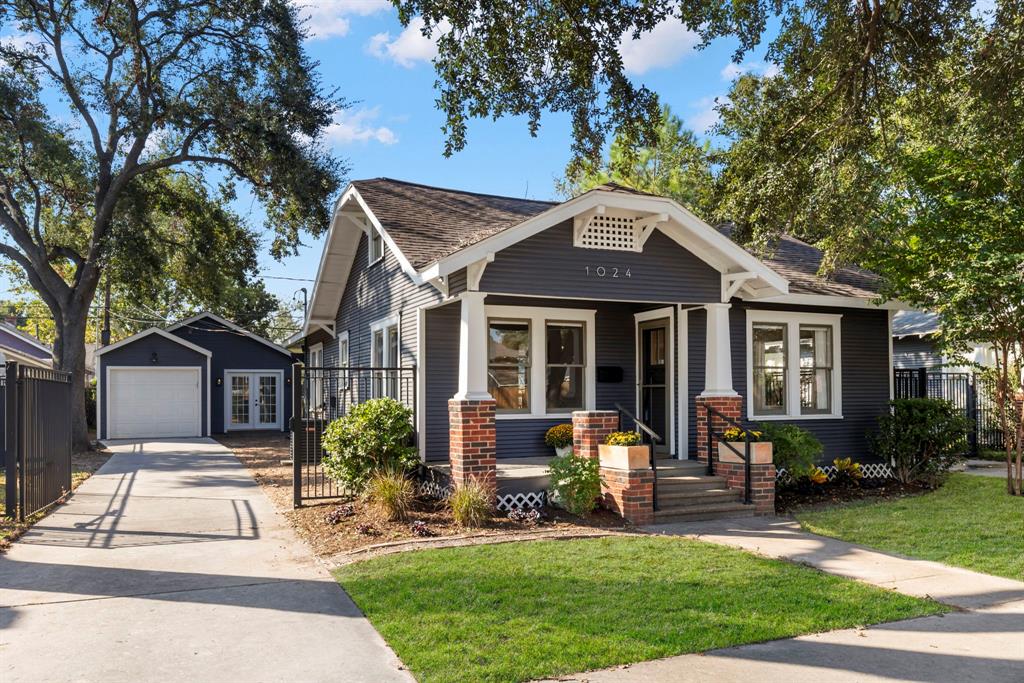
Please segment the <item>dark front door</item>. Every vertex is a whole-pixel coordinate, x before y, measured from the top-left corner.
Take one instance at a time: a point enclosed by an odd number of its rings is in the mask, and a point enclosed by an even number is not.
[[[640,419],[657,433],[663,439],[655,448],[656,453],[668,455],[669,451],[668,441],[669,431],[669,367],[672,350],[669,344],[669,321],[665,319],[641,323],[639,327],[640,339]]]

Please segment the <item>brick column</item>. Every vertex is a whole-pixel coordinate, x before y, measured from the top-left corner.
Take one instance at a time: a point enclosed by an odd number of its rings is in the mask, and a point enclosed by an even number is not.
[[[707,437],[708,433],[707,414],[703,406],[709,406],[726,416],[737,421],[741,419],[742,401],[742,396],[699,396],[695,398],[696,412],[697,458],[702,462],[707,462]],[[717,416],[713,416],[713,430],[719,433],[728,427],[727,423]],[[713,449],[717,449],[717,438],[712,443]]]
[[[608,434],[618,430],[619,424],[619,417],[617,411],[576,411],[572,413],[573,435],[573,448],[574,454],[594,458],[598,458],[598,445],[603,443]]]
[[[603,504],[608,509],[614,511],[633,524],[638,525],[652,524],[654,520],[653,502],[654,498],[654,473],[649,469],[625,470],[601,467],[600,471],[602,479]]]
[[[494,490],[496,486],[496,456],[495,403],[494,399],[470,400],[450,399],[449,404],[450,438],[450,460],[452,484],[457,487],[464,485],[474,479]]]
[[[751,502],[758,515],[774,515],[775,507],[776,470],[774,464],[752,464],[751,469]],[[744,491],[744,463],[719,462],[716,454],[715,474],[726,478],[729,488]]]

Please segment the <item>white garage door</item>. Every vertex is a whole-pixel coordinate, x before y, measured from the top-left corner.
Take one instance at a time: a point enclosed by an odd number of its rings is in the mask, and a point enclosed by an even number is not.
[[[201,374],[199,368],[110,368],[108,401],[108,438],[201,437]]]

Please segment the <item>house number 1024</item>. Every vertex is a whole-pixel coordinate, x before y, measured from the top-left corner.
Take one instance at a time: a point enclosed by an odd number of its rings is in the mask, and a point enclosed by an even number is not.
[[[586,265],[585,269],[587,277],[612,278],[631,278],[631,269],[628,267],[598,266],[594,266]]]

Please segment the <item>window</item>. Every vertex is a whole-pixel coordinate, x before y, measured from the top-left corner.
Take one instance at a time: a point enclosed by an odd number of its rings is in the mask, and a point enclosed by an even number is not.
[[[566,412],[583,409],[585,404],[584,385],[585,363],[584,340],[584,326],[580,323],[550,323],[546,324],[546,407],[548,412]]]
[[[840,315],[764,311],[748,311],[748,384],[750,391],[748,414],[749,418],[841,418]]]
[[[497,410],[503,412],[530,412],[531,336],[531,326],[529,321],[500,321],[490,320],[488,327],[488,391],[495,400]]]
[[[322,342],[309,347],[308,358],[309,363],[306,370],[309,390],[309,405],[310,411],[318,411],[323,408],[324,400],[324,385],[322,373],[324,355]]]
[[[375,368],[374,372],[373,393],[374,397],[388,397],[399,400],[399,392],[399,331],[397,319],[388,319],[371,325],[371,364]]]
[[[383,258],[383,240],[381,235],[373,226],[369,227],[368,239],[369,243],[368,248],[369,255],[368,260],[370,266]]]

